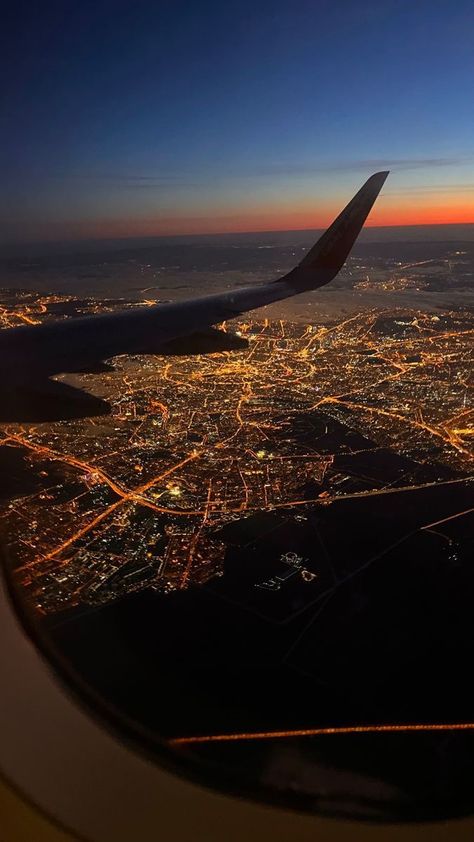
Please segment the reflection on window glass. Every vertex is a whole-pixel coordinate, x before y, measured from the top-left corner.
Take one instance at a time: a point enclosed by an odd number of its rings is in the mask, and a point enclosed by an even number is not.
[[[25,205],[21,176],[13,186],[18,220],[0,257],[0,367],[5,388],[0,427],[0,498],[8,582],[25,626],[86,705],[148,754],[216,787],[316,812],[365,818],[409,819],[461,815],[472,808],[474,717],[469,665],[473,656],[473,405],[472,401],[474,241],[471,210],[466,209],[464,159],[444,161],[429,129],[418,150],[381,134],[355,153],[361,116],[345,75],[356,50],[370,41],[345,3],[319,12],[330,33],[344,25],[345,48],[330,46],[318,60],[310,48],[318,12],[277,3],[275,12],[236,11],[236,43],[229,39],[229,66],[222,55],[231,13],[211,4],[202,17],[222,42],[213,62],[226,69],[219,89],[214,66],[192,70],[204,47],[190,31],[201,24],[195,9],[185,25],[176,78],[133,105],[144,72],[168,76],[147,34],[154,26],[162,51],[177,47],[177,10],[158,13],[143,3],[137,16],[123,3],[98,62],[103,72],[121,71],[120,83],[100,74],[99,91],[90,86],[91,60],[75,45],[66,75],[78,88],[81,128],[88,126],[87,107],[104,101],[104,141],[111,164],[90,137],[70,138],[60,79],[44,99],[47,116],[60,99],[60,173],[48,161],[45,117],[27,109],[28,121],[42,131],[30,182],[41,184],[43,208]],[[297,92],[298,108],[308,108],[305,76],[329,60],[341,83],[338,105],[349,116],[343,144],[336,154],[331,136],[304,153],[291,92],[266,75],[276,56],[291,69],[302,61]],[[393,170],[366,228],[352,249],[360,197],[340,227],[312,253],[319,236],[372,171]],[[254,127],[260,127],[265,102],[278,123],[296,131],[289,141],[240,125],[238,139],[247,139],[247,157],[232,150],[226,94],[249,96]],[[375,25],[395,47],[406,15],[387,4]],[[60,34],[80,25],[46,16],[41,26],[49,32],[57,62],[64,58]],[[159,107],[166,112],[152,171],[144,138]],[[122,93],[128,132],[117,137],[115,113],[106,95],[118,84]],[[177,114],[171,98],[186,99],[185,80],[209,109],[207,120],[189,100]],[[460,23],[431,9],[434,40]],[[99,10],[87,29],[98,46],[106,26]],[[164,320],[153,323],[156,306],[182,301]],[[253,67],[266,95],[242,75],[246,62]],[[364,53],[363,74],[376,78],[376,60]],[[196,308],[195,297],[220,293],[224,298]],[[215,153],[216,136],[233,163],[226,167]],[[449,188],[438,184],[447,167],[454,171]],[[57,322],[63,327],[42,334],[40,327]],[[416,9],[407,30],[421,25]],[[320,182],[322,199],[308,203]],[[370,119],[386,107],[378,98]],[[280,287],[267,284],[292,272]]]

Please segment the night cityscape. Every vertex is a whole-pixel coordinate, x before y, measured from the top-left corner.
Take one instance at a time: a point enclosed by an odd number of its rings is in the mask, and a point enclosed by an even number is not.
[[[79,675],[155,739],[160,738],[213,764],[229,764],[261,783],[268,774],[277,790],[286,787],[288,743],[295,744],[294,772],[306,797],[301,752],[318,764],[323,748],[311,742],[311,732],[348,729],[452,726],[452,738],[470,722],[472,694],[459,661],[469,656],[471,641],[473,442],[472,372],[474,321],[469,301],[474,251],[468,242],[360,244],[331,290],[306,295],[218,327],[247,341],[244,349],[210,354],[117,357],[96,374],[66,375],[66,381],[110,402],[110,415],[49,423],[3,424],[0,454],[10,481],[3,487],[2,524],[8,544],[11,581],[36,626]],[[234,253],[230,283],[239,286],[252,276],[285,268],[305,246],[290,232],[294,244],[227,242],[185,247],[156,246],[132,251],[4,264],[3,327],[152,304],[162,297],[186,295],[185,273],[192,271],[210,278],[204,292],[222,285],[222,267]],[[265,733],[266,739],[215,741],[215,736]],[[55,277],[68,273],[71,294],[54,291]],[[287,735],[275,755],[272,733]],[[175,262],[181,247],[183,267]]]
[[[19,841],[25,809],[89,842],[180,842],[345,840],[357,821],[354,838],[374,839],[379,821],[389,842],[403,821],[409,839],[444,842],[473,836],[474,696],[470,672],[474,653],[474,293],[473,4],[467,0],[325,0],[269,3],[112,0],[20,2],[5,11],[2,65],[0,182],[0,669],[0,813],[11,802],[13,836],[1,818],[0,833]]]

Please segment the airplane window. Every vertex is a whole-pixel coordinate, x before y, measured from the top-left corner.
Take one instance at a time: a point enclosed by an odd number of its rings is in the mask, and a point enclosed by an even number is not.
[[[26,630],[77,699],[109,728],[157,761],[211,787],[324,815],[396,820],[447,818],[472,813],[474,722],[470,665],[473,655],[473,458],[474,218],[465,125],[443,116],[444,147],[462,150],[449,159],[432,132],[444,110],[432,96],[426,107],[426,126],[416,123],[414,93],[403,113],[404,127],[419,127],[418,148],[386,128],[371,139],[374,118],[396,119],[381,100],[362,106],[345,72],[374,77],[380,53],[354,68],[352,60],[375,32],[396,51],[399,32],[426,24],[424,13],[382,3],[368,33],[344,1],[330,7],[257,11],[238,7],[232,36],[227,12],[212,2],[186,13],[184,30],[171,6],[120,3],[110,32],[110,3],[99,3],[90,18],[75,5],[67,22],[51,5],[25,29],[12,17],[12,42],[25,48],[18,61],[31,93],[8,143],[5,178],[14,201],[0,257],[0,497],[4,571],[10,596]],[[430,10],[430,36],[452,52],[452,67],[439,69],[457,101],[469,6],[461,2],[455,12]],[[307,76],[321,63],[336,74],[338,105],[318,141],[314,114],[331,105],[327,91],[308,90]],[[242,126],[249,59],[261,82],[251,100],[253,126]],[[414,63],[419,44],[414,34],[406,45],[406,62],[426,94],[435,84]],[[282,60],[295,74],[301,60],[295,107],[278,69]],[[319,17],[332,35],[325,45],[313,26]],[[39,138],[33,156],[24,134],[29,124]],[[269,113],[292,137],[276,137]],[[28,76],[40,56],[38,79]],[[215,66],[227,68],[223,79],[216,79]],[[371,78],[371,96],[383,84]],[[342,25],[343,43],[331,41]],[[323,55],[314,59],[314,36]]]

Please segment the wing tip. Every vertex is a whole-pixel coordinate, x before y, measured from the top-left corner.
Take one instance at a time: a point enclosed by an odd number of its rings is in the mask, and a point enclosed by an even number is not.
[[[379,171],[371,175],[365,184],[367,185],[370,183],[375,183],[380,184],[380,189],[382,187],[390,172],[390,170],[383,171]]]
[[[374,172],[366,181],[344,209],[305,256],[298,266],[286,278],[291,276],[295,285],[302,291],[306,289],[313,289],[328,283],[333,279],[342,267],[350,252],[389,174],[389,170]],[[321,278],[312,277],[307,273],[321,271]],[[304,270],[306,274],[302,275],[300,270]]]

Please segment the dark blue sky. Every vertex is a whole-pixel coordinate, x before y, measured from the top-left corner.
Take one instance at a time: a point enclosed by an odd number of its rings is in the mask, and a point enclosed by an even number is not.
[[[298,2],[133,2],[47,2],[12,4],[4,22],[1,179],[5,187],[1,221],[7,239],[49,238],[314,226],[325,222],[366,176],[376,169],[390,168],[394,171],[372,223],[474,220],[474,86],[474,5],[471,0],[360,0],[317,0]]]

